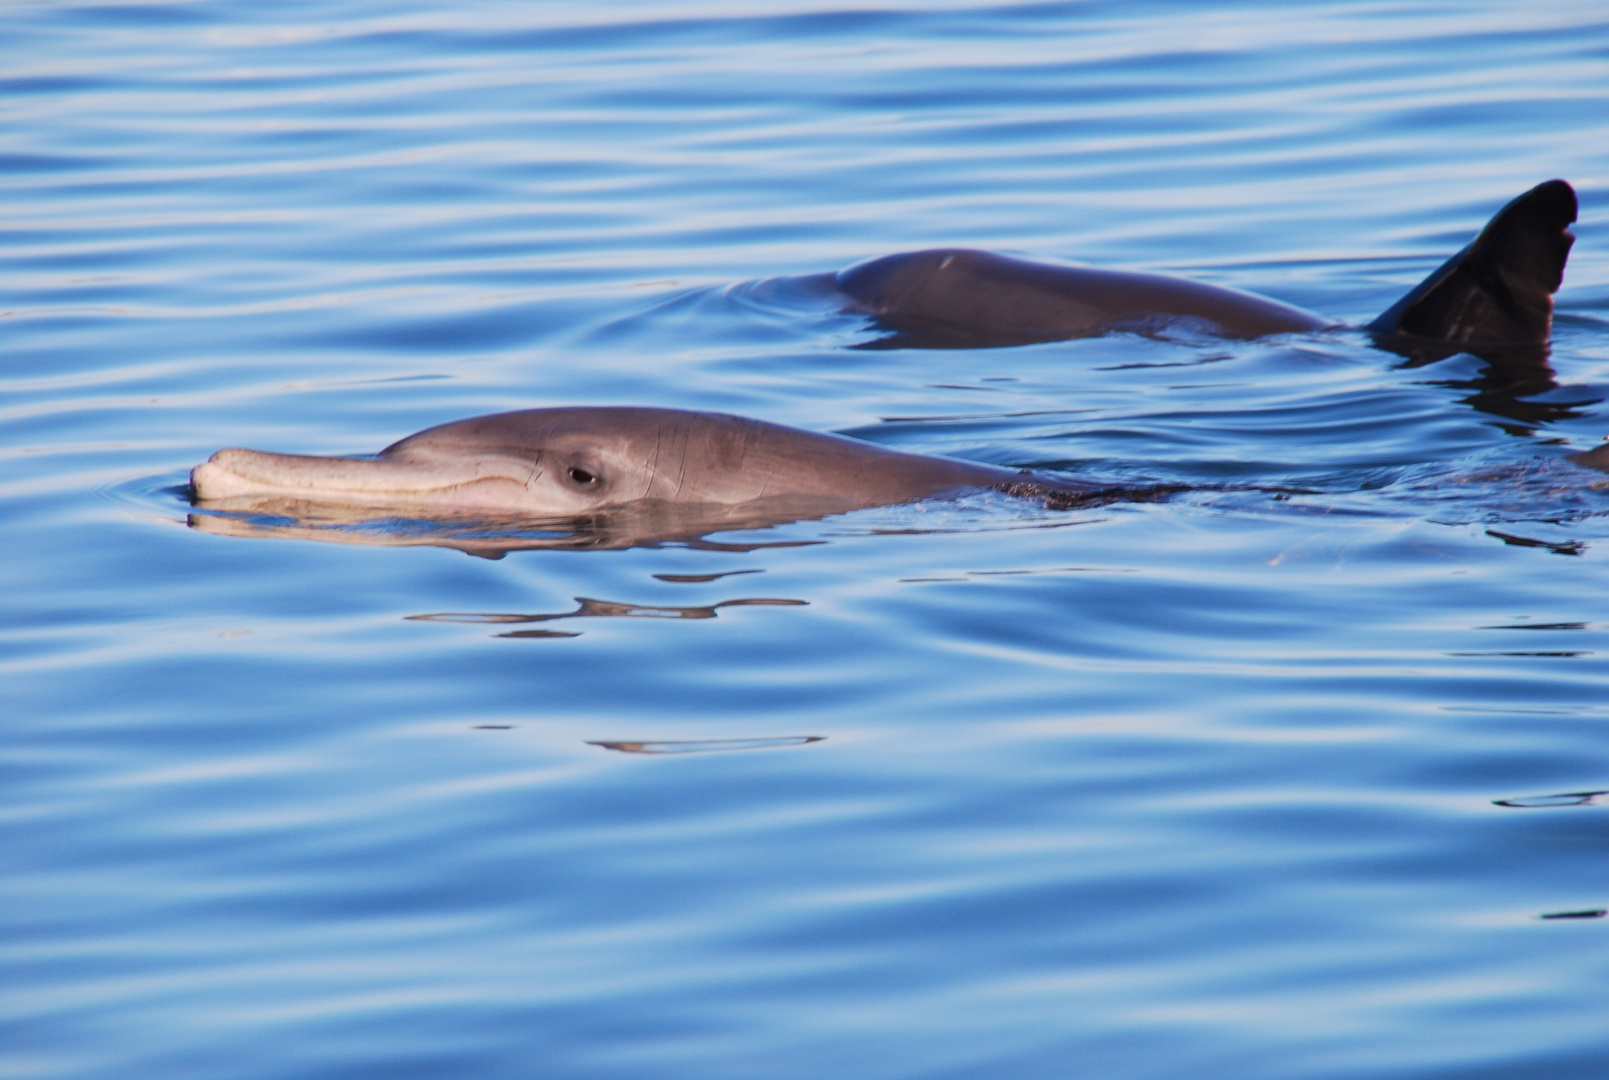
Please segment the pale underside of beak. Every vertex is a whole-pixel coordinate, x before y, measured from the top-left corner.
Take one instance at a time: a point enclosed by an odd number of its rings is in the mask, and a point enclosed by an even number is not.
[[[410,460],[406,458],[339,458],[281,454],[241,449],[224,449],[191,472],[191,482],[198,501],[269,497],[456,510],[523,508],[533,502],[530,485],[542,472],[535,462],[491,456],[452,460]]]

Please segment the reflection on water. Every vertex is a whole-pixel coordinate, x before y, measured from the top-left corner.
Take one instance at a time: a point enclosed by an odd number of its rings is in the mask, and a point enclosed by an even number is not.
[[[726,571],[711,573],[697,574],[657,573],[651,575],[656,579],[670,583],[707,583],[727,577],[759,573],[764,573],[762,568]]]
[[[1535,623],[1506,624],[1483,627],[1481,629],[1496,630],[1558,631],[1584,631],[1591,628],[1590,624],[1583,622],[1539,622]]]
[[[963,571],[956,576],[900,578],[902,584],[940,583],[950,583],[998,577],[1014,577],[1068,574],[1129,574],[1141,572],[1136,568],[1128,567],[1061,566],[1042,568],[1024,568]]]
[[[1561,650],[1549,651],[1527,650],[1504,650],[1502,651],[1465,651],[1449,652],[1449,656],[1474,657],[1486,656],[1495,657],[1569,658],[1586,657],[1596,655],[1589,651],[1575,651]]]
[[[820,507],[807,500],[775,499],[735,507],[639,502],[580,517],[532,519],[519,517],[409,518],[379,509],[299,500],[254,498],[211,500],[187,515],[188,527],[208,534],[257,539],[299,539],[369,546],[400,547],[431,546],[451,549],[494,561],[513,551],[558,550],[616,551],[629,548],[674,545],[698,550],[740,553],[818,543],[804,540],[744,542],[710,540],[711,533],[757,531],[822,516]]]
[[[671,606],[632,604],[577,597],[578,607],[572,611],[552,613],[521,614],[517,613],[432,613],[407,616],[407,620],[478,624],[508,624],[529,623],[578,618],[715,619],[720,608],[750,606],[808,606],[808,601],[783,598],[739,598],[701,606]]]
[[[826,736],[790,736],[779,737],[696,740],[620,741],[589,740],[588,744],[611,750],[630,753],[658,755],[687,754],[777,748],[804,745],[825,740]]]
[[[1504,544],[1521,547],[1541,548],[1556,554],[1574,556],[1582,555],[1586,551],[1588,544],[1578,541],[1565,541],[1555,542],[1521,536],[1492,529],[1486,529],[1486,535],[1501,540]]]
[[[1550,795],[1511,798],[1494,800],[1494,805],[1516,808],[1546,808],[1596,805],[1601,797],[1609,796],[1609,791],[1588,791]]]
[[[1583,410],[1604,400],[1577,389],[1566,402],[1531,400],[1560,389],[1546,347],[1498,346],[1468,347],[1397,335],[1371,334],[1376,347],[1405,358],[1401,370],[1425,369],[1462,356],[1478,363],[1478,371],[1467,378],[1438,378],[1429,384],[1465,393],[1460,402],[1480,412],[1515,422],[1505,430],[1518,437],[1527,437],[1548,424],[1585,417]],[[923,320],[880,317],[873,322],[881,335],[851,347],[869,350],[925,350],[999,348],[1055,341],[1056,337],[956,326]],[[1176,317],[1146,328],[1129,323],[1111,328],[1113,334],[1132,334],[1194,346],[1195,354],[1187,359],[1120,363],[1103,368],[1114,371],[1196,367],[1226,360],[1229,355],[1214,351],[1216,337],[1208,327],[1194,328]],[[954,385],[932,384],[937,389],[968,389]]]
[[[1377,334],[1374,339],[1378,345],[1408,359],[1400,368],[1408,371],[1458,361],[1454,358],[1475,360],[1480,368],[1468,378],[1438,378],[1429,384],[1465,393],[1460,402],[1481,412],[1515,422],[1503,428],[1515,437],[1528,437],[1550,424],[1585,417],[1584,410],[1604,400],[1575,389],[1567,402],[1530,400],[1560,389],[1556,375],[1549,361],[1550,351],[1547,347],[1467,348]]]

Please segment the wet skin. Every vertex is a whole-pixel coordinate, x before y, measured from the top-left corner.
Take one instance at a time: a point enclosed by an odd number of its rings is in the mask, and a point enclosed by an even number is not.
[[[340,527],[376,520],[385,512],[427,520],[492,523],[503,540],[537,522],[563,522],[558,539],[524,536],[506,547],[570,546],[615,547],[702,536],[711,531],[752,528],[938,496],[988,489],[1038,499],[1058,508],[1156,494],[1148,489],[1130,491],[1068,477],[899,452],[866,442],[723,414],[635,407],[576,407],[527,410],[473,418],[434,427],[394,443],[372,458],[320,457],[225,449],[192,471],[192,496],[199,508],[227,514],[274,514],[301,524],[287,527],[328,539],[373,542],[356,535],[338,535]],[[261,534],[265,526],[235,517],[198,516],[190,523],[207,531]],[[497,541],[458,535],[450,545],[468,550]],[[389,542],[441,543],[441,536],[411,539],[405,531]]]
[[[1166,276],[1043,263],[967,249],[939,249],[884,256],[839,272],[834,281],[851,309],[870,315],[899,342],[936,347],[983,347],[1096,336],[1117,331],[1153,332],[1176,326],[1236,339],[1318,331],[1338,324],[1308,311],[1245,292]],[[1406,347],[1418,343],[1514,349],[1545,346],[1551,327],[1552,304],[1573,239],[1566,229],[1577,217],[1577,200],[1569,183],[1552,179],[1505,204],[1474,240],[1366,327],[1378,340]]]
[[[449,545],[487,555],[516,546],[624,546],[774,524],[982,489],[1038,498],[1061,507],[1127,498],[1156,497],[1162,489],[1118,489],[1066,477],[898,452],[864,442],[724,414],[633,407],[573,407],[510,412],[444,424],[403,439],[370,458],[315,457],[226,448],[192,472],[192,496],[201,507],[243,513],[275,507],[305,534],[352,540],[333,532],[387,509],[432,519],[501,518],[502,538],[455,538]],[[1040,264],[967,250],[938,250],[879,258],[839,274],[835,284],[851,302],[897,332],[935,334],[978,346],[1180,325],[1236,337],[1319,331],[1332,325],[1318,316],[1251,294],[1159,276]],[[1466,350],[1518,371],[1545,371],[1553,300],[1573,238],[1566,229],[1576,216],[1576,195],[1564,181],[1547,181],[1507,204],[1472,242],[1367,327],[1377,342],[1420,364]],[[560,542],[545,537],[510,539],[510,521],[571,521]],[[217,532],[260,532],[265,526],[242,519],[204,516],[191,524]],[[1573,459],[1592,468],[1609,468],[1609,455],[1597,450]],[[443,543],[442,537],[413,539],[401,534],[391,542]],[[1534,394],[1537,378],[1518,381]]]
[[[1079,498],[1100,488],[1076,480],[897,451],[845,437],[815,433],[727,414],[635,407],[575,407],[515,411],[444,424],[405,438],[370,458],[313,457],[237,449],[221,450],[191,473],[197,500],[280,497],[457,513],[502,512],[541,517],[570,517],[644,501],[726,507],[754,506],[776,499],[817,506],[824,514],[912,500],[964,489],[1041,487],[1045,491]]]
[[[850,267],[831,280],[847,309],[871,316],[882,335],[857,348],[990,348],[1129,332],[1150,335],[1184,332],[1236,339],[1321,331],[1339,326],[1320,315],[1241,291],[1164,276],[1038,262],[966,249],[940,249],[885,256]],[[1475,355],[1487,365],[1477,379],[1447,383],[1470,392],[1466,404],[1516,423],[1515,433],[1529,433],[1532,425],[1573,416],[1578,405],[1524,400],[1557,387],[1547,357],[1554,301],[1573,238],[1567,230],[1577,217],[1577,199],[1567,182],[1554,180],[1539,185],[1502,207],[1478,236],[1365,328],[1377,346],[1406,358],[1406,367],[1422,367],[1461,352]]]

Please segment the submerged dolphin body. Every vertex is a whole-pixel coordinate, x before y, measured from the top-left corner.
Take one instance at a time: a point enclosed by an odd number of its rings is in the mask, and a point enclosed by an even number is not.
[[[493,521],[529,537],[531,522],[564,522],[557,542],[507,542],[502,546],[627,546],[677,538],[697,538],[711,531],[759,527],[982,488],[1039,498],[1059,507],[1150,495],[1062,477],[900,452],[846,437],[814,433],[731,415],[657,408],[571,407],[510,412],[442,424],[403,439],[370,458],[313,457],[237,449],[221,450],[191,472],[193,500],[211,511],[272,514],[303,524],[275,527],[364,542],[338,529],[375,520],[381,512],[424,520]],[[265,527],[239,518],[204,516],[191,524],[211,531],[262,533]],[[441,543],[401,529],[390,542]],[[459,535],[450,545],[470,549],[488,542]]]
[[[966,249],[941,249],[892,255],[863,262],[836,275],[835,284],[854,310],[870,315],[890,335],[874,346],[988,347],[1088,337],[1124,330],[1147,332],[1178,326],[1233,338],[1318,331],[1337,324],[1302,309],[1232,289],[1155,275],[1040,263]],[[1568,182],[1551,179],[1511,201],[1496,214],[1476,239],[1365,328],[1386,348],[1417,358],[1416,346],[1430,341],[1469,350],[1544,349],[1551,329],[1552,304],[1573,239],[1566,228],[1577,219],[1577,199]]]

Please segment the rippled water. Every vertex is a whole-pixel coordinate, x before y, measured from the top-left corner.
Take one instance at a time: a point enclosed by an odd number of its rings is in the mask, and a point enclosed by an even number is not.
[[[1609,22],[1600,3],[1038,4],[663,3],[10,4],[0,15],[0,498],[5,786],[0,1071],[15,1077],[1590,1077],[1609,1071],[1609,861],[1609,482],[1561,460],[1609,431]],[[187,528],[186,471],[222,445],[365,454],[426,425],[495,410],[563,403],[629,403],[725,410],[924,452],[1196,489],[1167,502],[1061,512],[990,494],[722,536],[719,546],[519,552],[493,562],[450,550],[225,537]],[[1244,343],[1124,337],[1003,349],[863,349],[877,334],[793,280],[898,250],[954,243],[1243,286],[1356,325],[1386,307],[1526,187],[1555,175],[1577,184],[1583,219],[1560,299],[1551,373],[1489,371],[1467,356],[1412,370],[1353,331]]]

